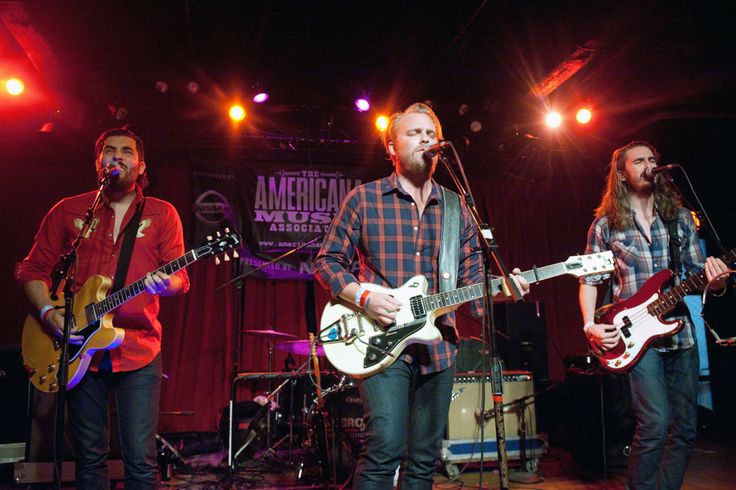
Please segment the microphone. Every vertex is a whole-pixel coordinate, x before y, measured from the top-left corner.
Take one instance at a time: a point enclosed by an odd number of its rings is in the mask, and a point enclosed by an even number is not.
[[[103,167],[100,171],[100,180],[106,180],[119,175],[121,170],[119,166],[116,163],[118,162],[111,162],[111,164]]]
[[[441,152],[447,147],[451,145],[450,141],[442,140],[433,145],[429,146],[424,150],[424,154],[431,158],[432,158],[436,155]]]
[[[642,177],[647,180],[653,180],[656,175],[660,173],[667,172],[677,167],[677,164],[670,164],[654,167],[649,167],[644,170]]]

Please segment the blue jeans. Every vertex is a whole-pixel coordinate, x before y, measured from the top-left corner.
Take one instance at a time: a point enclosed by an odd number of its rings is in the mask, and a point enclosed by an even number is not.
[[[115,395],[121,449],[125,472],[125,489],[150,489],[156,486],[156,455],[155,436],[157,428],[162,368],[160,354],[150,364],[136,371],[124,372],[88,372],[78,386],[68,392],[68,408],[75,450],[77,489],[106,489],[110,487],[106,462],[109,451],[109,421],[108,410],[110,389]]]
[[[680,489],[697,434],[697,395],[699,372],[699,361],[697,345],[687,349],[660,353],[650,348],[630,374],[633,413],[636,420],[636,428],[632,445],[627,476],[627,487],[632,490],[653,489]]]
[[[366,425],[366,442],[358,461],[353,488],[384,490],[391,489],[395,472],[406,453],[406,463],[403,474],[402,490],[432,489],[434,467],[440,452],[442,439],[446,426],[454,375],[452,368],[436,373],[420,375],[418,361],[410,365],[400,359],[383,371],[362,381],[360,387]]]

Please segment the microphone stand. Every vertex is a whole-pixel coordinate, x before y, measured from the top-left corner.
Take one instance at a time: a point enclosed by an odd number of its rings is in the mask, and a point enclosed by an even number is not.
[[[100,181],[96,196],[91,206],[87,209],[84,222],[68,253],[61,256],[52,274],[52,284],[50,290],[50,296],[53,301],[58,300],[58,290],[62,281],[64,282],[64,306],[65,310],[59,366],[57,377],[58,388],[55,411],[54,428],[54,447],[53,451],[54,477],[55,488],[61,489],[62,481],[63,449],[65,410],[69,356],[69,340],[73,322],[74,292],[72,284],[75,277],[71,273],[72,266],[76,265],[77,257],[77,250],[82,238],[87,234],[90,228],[94,214],[102,202],[103,191],[109,186],[112,176],[109,172]]]
[[[460,159],[454,146],[448,141],[439,148],[447,147],[451,148],[461,176],[462,183],[452,168],[445,155],[442,151],[439,158],[447,170],[455,185],[460,195],[464,200],[478,231],[478,239],[480,243],[483,257],[483,272],[485,288],[484,303],[485,310],[482,334],[482,341],[485,346],[487,329],[490,337],[491,365],[491,386],[493,401],[493,408],[497,440],[497,449],[499,464],[499,490],[505,490],[509,488],[508,462],[506,448],[505,424],[503,414],[503,377],[501,360],[499,360],[496,339],[496,327],[493,312],[493,291],[490,291],[491,280],[490,273],[492,262],[496,265],[504,278],[510,294],[517,301],[523,296],[515,283],[509,279],[507,270],[501,259],[496,253],[498,246],[487,223],[482,223],[476,206]],[[486,355],[482,357],[481,380],[481,414],[485,416],[485,389]],[[481,444],[479,481],[482,482],[483,470],[485,437],[484,424],[481,424],[480,431]]]
[[[663,179],[669,183],[679,198],[686,207],[693,210],[702,217],[702,222],[706,231],[721,255],[726,253],[726,250],[708,215],[705,210],[684,168],[680,165],[675,163],[665,167],[679,169],[682,173],[694,198],[698,205],[697,207],[693,206],[685,197],[675,183],[669,171],[662,172]]]

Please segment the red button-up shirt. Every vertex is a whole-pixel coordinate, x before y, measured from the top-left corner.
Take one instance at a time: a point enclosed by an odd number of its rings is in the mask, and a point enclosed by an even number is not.
[[[81,229],[86,212],[94,200],[96,190],[87,193],[63,199],[47,213],[35,238],[35,242],[28,256],[23,260],[19,274],[19,281],[24,284],[33,280],[41,280],[51,286],[51,273],[61,254],[66,253]],[[184,254],[182,226],[176,210],[169,202],[147,196],[141,218],[126,278],[124,285],[129,284]],[[115,327],[125,329],[125,336],[121,345],[110,351],[113,371],[128,371],[138,369],[150,363],[161,350],[161,325],[158,320],[159,306],[158,296],[144,292],[115,309],[113,321]],[[107,204],[101,205],[93,216],[93,223],[86,237],[82,239],[78,248],[78,258],[73,290],[77,291],[93,275],[109,276],[113,283],[126,225],[130,222],[143,196],[139,190],[125,215],[117,239],[113,239],[115,216],[113,209]],[[184,269],[177,273],[182,280],[184,291],[189,289],[188,275]],[[91,363],[95,370],[104,352],[98,352]]]

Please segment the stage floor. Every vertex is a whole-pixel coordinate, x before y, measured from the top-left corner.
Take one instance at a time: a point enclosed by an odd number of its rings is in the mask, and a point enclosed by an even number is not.
[[[277,489],[343,488],[346,479],[343,474],[329,480],[339,482],[326,484],[318,461],[298,451],[277,451],[242,463],[236,473],[232,475],[231,488],[246,489],[250,488]],[[544,481],[525,483],[510,482],[509,488],[514,489],[607,490],[624,489],[625,464],[611,464],[604,479],[601,468],[586,468],[577,463],[570,453],[552,447],[539,461],[537,474]],[[736,465],[733,458],[734,444],[715,441],[713,437],[701,436],[698,441],[686,477],[683,490],[705,490],[734,488],[733,476]],[[170,481],[160,482],[159,489],[189,488],[205,489],[228,488],[228,478],[224,468],[220,462],[224,454],[213,454],[188,459],[195,466],[200,466],[195,470],[172,469]],[[460,475],[453,479],[438,473],[435,477],[434,489],[441,490],[468,488],[479,488],[480,473],[477,464],[464,468],[459,464]],[[482,488],[498,488],[498,476],[495,470],[495,463],[489,463],[488,467],[484,467]],[[511,469],[518,468],[518,461],[510,461]],[[299,479],[300,463],[302,473]]]

